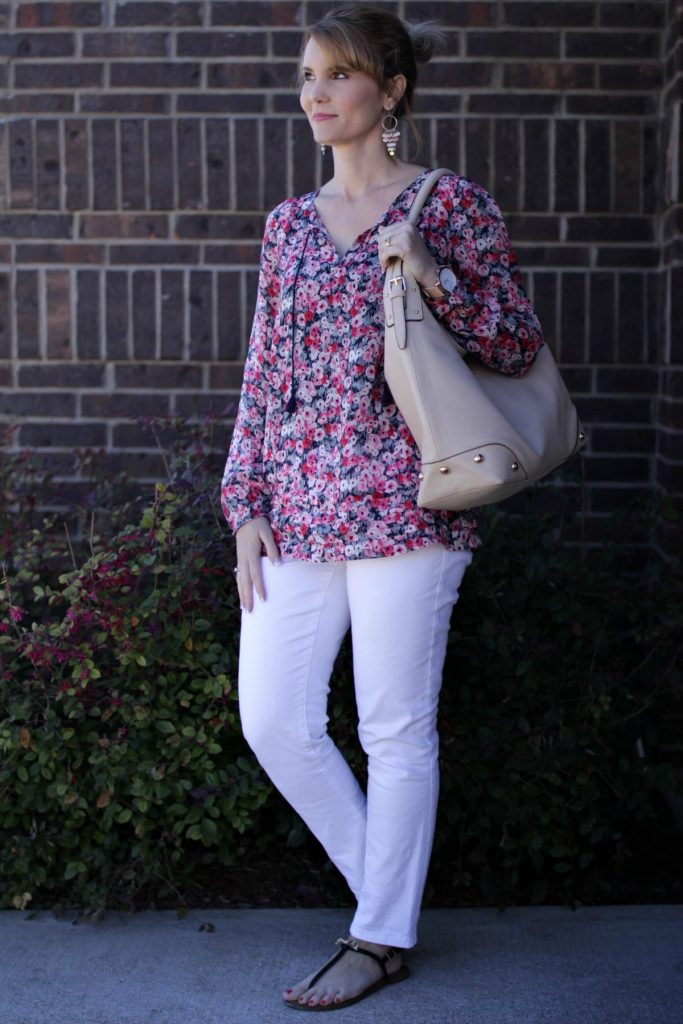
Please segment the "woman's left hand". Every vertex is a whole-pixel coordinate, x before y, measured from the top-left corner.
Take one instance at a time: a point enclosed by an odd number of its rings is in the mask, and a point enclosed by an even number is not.
[[[422,238],[414,225],[404,221],[382,227],[378,232],[378,244],[380,264],[384,273],[389,262],[397,257],[402,259],[405,268],[415,279],[419,286],[429,289],[436,282],[439,265],[427,249]]]

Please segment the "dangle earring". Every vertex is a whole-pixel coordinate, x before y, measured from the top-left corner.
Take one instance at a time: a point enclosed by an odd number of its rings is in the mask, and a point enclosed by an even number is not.
[[[392,113],[386,113],[382,120],[382,126],[384,130],[382,134],[382,140],[386,145],[390,157],[395,157],[396,153],[396,147],[401,133],[398,127],[398,119]],[[393,125],[386,125],[385,122],[387,118],[393,119]]]
[[[323,144],[320,145],[320,149],[323,156],[325,155],[327,149],[327,145],[323,143]]]

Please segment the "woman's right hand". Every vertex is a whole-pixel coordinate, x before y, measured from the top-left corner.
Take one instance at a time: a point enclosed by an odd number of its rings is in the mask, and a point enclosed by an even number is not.
[[[262,601],[266,598],[261,569],[261,553],[263,548],[273,564],[280,563],[280,555],[268,519],[264,517],[258,517],[244,524],[236,531],[237,567],[236,578],[241,608],[249,612],[253,609],[253,591],[254,589]]]

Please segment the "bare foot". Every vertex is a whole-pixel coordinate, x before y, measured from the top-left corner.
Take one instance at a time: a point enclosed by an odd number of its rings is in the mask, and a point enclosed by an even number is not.
[[[287,1002],[297,1002],[313,1006],[345,1001],[359,995],[383,977],[382,967],[370,957],[352,950],[348,950],[337,963],[322,975],[312,987],[310,982],[319,971],[314,971],[291,989],[284,990],[283,997]],[[352,938],[358,945],[380,956],[386,954],[392,947]],[[402,967],[401,954],[397,953],[385,962],[386,971],[391,975]]]

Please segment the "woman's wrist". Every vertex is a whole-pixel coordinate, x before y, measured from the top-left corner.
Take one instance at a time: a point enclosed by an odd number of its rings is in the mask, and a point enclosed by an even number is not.
[[[439,283],[438,276],[439,266],[434,260],[432,263],[420,277],[417,282],[422,291],[433,298],[442,298],[444,293]]]

